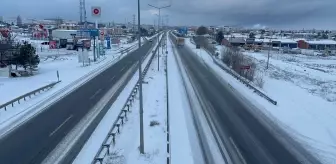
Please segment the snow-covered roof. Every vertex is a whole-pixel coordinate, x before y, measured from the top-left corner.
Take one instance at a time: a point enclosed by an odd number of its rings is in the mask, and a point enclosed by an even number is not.
[[[295,44],[298,42],[296,40],[288,39],[274,39],[271,41],[280,41],[282,43],[291,43]]]
[[[327,45],[336,45],[336,41],[332,40],[312,40],[308,41],[305,41],[310,44]]]
[[[290,39],[284,38],[280,39],[276,38],[278,39],[271,39],[271,40],[267,38],[265,39],[257,39],[256,37],[255,42],[260,42],[269,43],[270,41],[272,42],[276,42],[287,43],[287,44],[289,43],[296,44],[297,42],[298,41]]]

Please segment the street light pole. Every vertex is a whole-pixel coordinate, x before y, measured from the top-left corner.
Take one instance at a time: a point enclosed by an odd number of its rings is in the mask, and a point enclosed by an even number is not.
[[[139,61],[139,81],[138,79],[139,85],[139,94],[140,110],[139,108],[140,114],[140,153],[143,154],[144,154],[144,137],[143,120],[143,104],[142,87],[142,70],[141,66],[142,62],[142,58],[140,54]],[[140,0],[138,0],[138,45],[140,50],[141,44],[141,37],[140,20]]]
[[[170,5],[159,7],[148,4],[150,6],[159,10],[159,14],[158,27],[158,45],[159,43],[159,37],[160,23],[160,17],[161,19],[160,10],[162,9],[170,7],[172,5]],[[159,63],[160,57],[159,52],[159,48],[157,49],[158,59],[158,72],[159,70]],[[160,46],[159,44],[158,46]]]

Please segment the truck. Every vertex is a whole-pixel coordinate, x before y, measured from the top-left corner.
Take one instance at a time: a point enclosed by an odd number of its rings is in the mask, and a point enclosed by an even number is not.
[[[181,37],[177,37],[176,39],[176,43],[178,47],[183,47],[185,43],[185,39]]]

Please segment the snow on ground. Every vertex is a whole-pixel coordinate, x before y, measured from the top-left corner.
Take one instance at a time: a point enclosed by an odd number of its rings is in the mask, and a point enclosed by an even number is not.
[[[144,108],[144,117],[145,137],[145,142],[150,143],[156,138],[147,140],[157,131],[160,136],[157,138],[162,144],[166,145],[166,133],[164,133],[160,130],[165,130],[166,121],[164,116],[166,116],[165,101],[165,79],[161,80],[165,77],[164,72],[164,65],[161,65],[161,70],[158,72],[152,69],[157,68],[157,59],[154,58],[151,66],[144,80],[143,88]],[[138,79],[138,70],[120,94],[95,130],[78,155],[73,163],[76,164],[89,164],[93,159],[112,126],[113,122],[117,117]],[[133,157],[139,152],[137,148],[139,145],[139,113],[138,109],[139,102],[137,97],[133,104],[131,111],[128,115],[128,120],[122,129],[121,134],[116,137],[116,147],[113,148],[113,152],[117,153],[121,156],[123,161],[131,164],[139,162],[131,162],[137,159]],[[155,163],[158,157],[166,157],[166,154],[161,155],[167,150],[165,146],[164,149],[160,149],[156,156],[151,157]],[[149,119],[154,119],[159,121],[160,125],[153,127],[149,130],[147,130],[149,123]],[[152,97],[150,89],[153,90],[158,88],[160,88],[153,93],[164,91],[161,96],[154,96],[158,99],[151,99]],[[148,153],[156,151],[155,147],[152,149],[146,144],[145,149]],[[150,55],[142,64],[142,69],[148,63]],[[143,160],[147,160],[148,154],[146,154]],[[154,85],[163,85],[159,87],[154,87]],[[116,161],[121,159],[116,157]],[[159,146],[157,144],[152,146]]]
[[[332,102],[336,102],[336,57],[329,57],[307,56],[302,55],[282,54],[272,52],[271,55],[269,68],[266,72],[267,78],[270,78],[280,80],[287,81],[301,88],[306,90],[314,95],[321,97],[327,101]],[[267,57],[267,53],[261,53],[245,52],[245,54],[254,58],[258,61],[259,70],[264,70],[266,66]]]
[[[336,127],[335,129],[336,120],[335,87],[335,77],[333,77],[335,69],[334,57],[326,58],[312,57],[283,55],[278,57],[274,55],[270,60],[270,68],[265,74],[265,83],[263,89],[268,95],[278,101],[278,105],[274,106],[256,94],[230,75],[214,64],[212,59],[206,51],[202,50],[197,50],[188,38],[186,46],[188,46],[203,59],[203,61],[221,76],[223,80],[227,82],[241,94],[248,99],[266,115],[270,118],[315,155],[323,162],[328,163],[335,163],[336,159]],[[265,55],[261,54],[251,53],[250,55],[256,58],[261,64],[260,68],[265,67]],[[326,70],[321,71],[317,69]]]
[[[36,108],[35,104],[41,103],[49,97],[55,94],[60,90],[70,85],[79,85],[86,78],[88,78],[107,66],[113,64],[126,55],[122,55],[112,49],[106,51],[106,55],[98,59],[97,62],[93,62],[87,66],[83,66],[83,64],[78,62],[78,55],[82,52],[63,50],[68,52],[67,54],[57,55],[54,51],[50,51],[46,56],[41,55],[40,57],[41,61],[36,75],[29,77],[20,77],[16,78],[0,77],[0,93],[7,93],[5,94],[0,94],[0,104],[2,104],[31,91],[51,83],[52,82],[57,81],[57,71],[59,71],[59,75],[62,82],[46,92],[38,94],[27,101],[21,102],[21,104],[16,104],[14,107],[8,106],[7,111],[0,109],[0,131],[9,125],[18,118],[31,110]],[[89,57],[93,59],[93,52],[89,51]],[[52,58],[48,58],[48,56],[53,56]],[[131,43],[126,46],[132,45]],[[61,94],[67,94],[65,92]],[[76,81],[81,79],[81,81]],[[132,48],[136,49],[137,47]]]

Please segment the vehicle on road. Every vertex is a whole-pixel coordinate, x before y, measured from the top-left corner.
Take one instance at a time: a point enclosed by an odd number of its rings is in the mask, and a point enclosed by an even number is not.
[[[185,39],[181,37],[177,37],[176,39],[176,43],[178,47],[183,47],[185,43]]]

